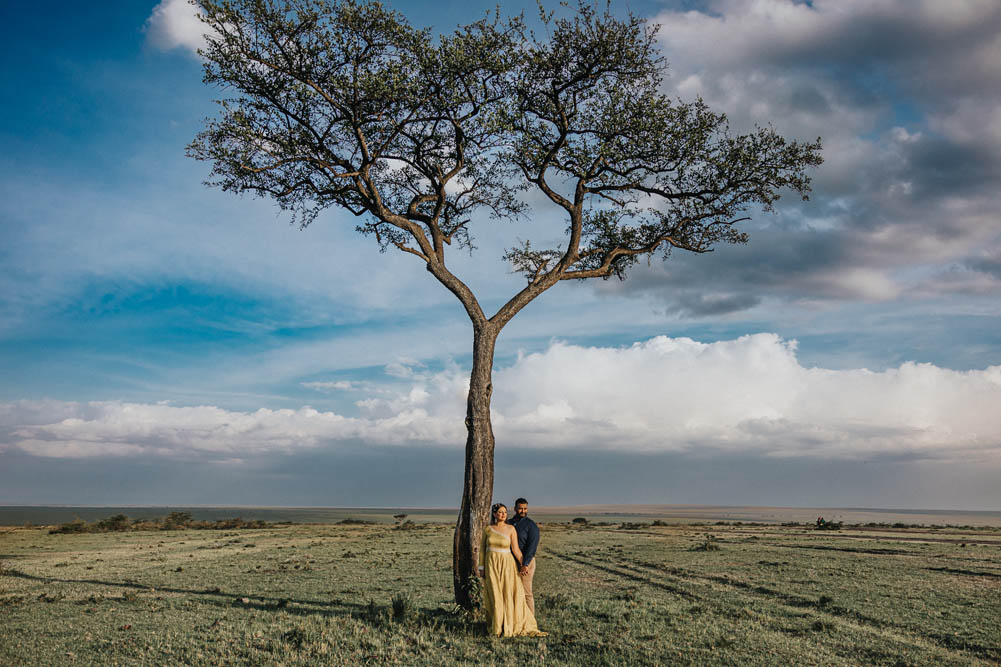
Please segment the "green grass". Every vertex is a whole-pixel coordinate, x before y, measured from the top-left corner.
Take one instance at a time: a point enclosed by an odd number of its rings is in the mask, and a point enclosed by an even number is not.
[[[458,610],[451,602],[451,527],[436,523],[401,529],[383,525],[296,525],[234,531],[198,530],[51,535],[44,529],[17,528],[0,531],[0,664],[60,665],[65,664],[401,664],[405,665],[530,664],[960,665],[1001,663],[1001,531],[939,529],[818,531],[773,525],[590,527],[546,524],[535,583],[538,619],[549,638],[501,640],[485,637],[482,619]]]

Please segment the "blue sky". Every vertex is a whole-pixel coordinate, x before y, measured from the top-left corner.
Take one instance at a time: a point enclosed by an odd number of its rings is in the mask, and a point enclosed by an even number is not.
[[[525,495],[538,504],[629,502],[1001,509],[1001,179],[1001,8],[994,2],[715,0],[706,3],[632,2],[627,7],[661,25],[659,42],[670,64],[664,92],[688,100],[700,95],[740,130],[767,123],[793,139],[823,137],[825,164],[815,172],[811,201],[782,198],[776,215],[757,215],[747,226],[749,244],[639,267],[627,281],[560,285],[524,310],[500,335],[496,381],[497,496]],[[464,392],[472,334],[460,305],[411,257],[386,252],[355,233],[352,216],[329,210],[305,232],[291,226],[272,203],[205,188],[208,167],[183,155],[220,93],[201,84],[197,31],[184,2],[167,1],[0,7],[4,71],[0,211],[0,503],[239,504],[455,506],[461,490]],[[478,253],[449,260],[486,304],[499,305],[522,284],[500,257],[515,240],[553,234],[551,219],[540,209],[542,223],[488,223],[476,233]],[[492,3],[394,4],[415,23],[440,28],[479,18]],[[534,13],[534,3],[505,3],[503,11]]]

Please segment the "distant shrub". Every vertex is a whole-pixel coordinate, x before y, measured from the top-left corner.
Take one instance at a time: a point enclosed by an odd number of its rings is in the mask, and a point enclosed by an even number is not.
[[[571,520],[571,524],[582,525],[586,526],[588,524],[588,520],[584,517],[576,517]]]
[[[374,600],[370,599],[361,614],[360,616],[370,623],[376,626],[384,626],[390,621],[390,611],[384,606],[378,604]]]
[[[99,521],[93,528],[93,532],[117,532],[129,530],[131,524],[127,516],[123,514],[118,514]]]
[[[703,542],[692,547],[691,551],[703,552],[716,551],[720,550],[720,547],[715,536],[707,533]]]
[[[374,521],[354,518],[347,518],[338,522],[338,524],[343,525],[373,525],[377,522]]]
[[[416,605],[412,597],[407,593],[397,593],[392,597],[391,602],[392,616],[395,621],[405,621],[412,617],[416,611]]]
[[[164,529],[170,530],[181,529],[191,526],[194,521],[193,517],[189,512],[179,511],[175,511],[170,513],[164,521]]]
[[[618,529],[623,530],[634,530],[643,529],[649,527],[649,524],[643,523],[623,522],[619,525]]]
[[[278,525],[259,520],[245,520],[239,517],[212,521],[194,521],[188,512],[173,512],[166,518],[162,517],[130,521],[126,515],[122,514],[115,515],[92,523],[88,523],[78,518],[50,530],[50,534],[95,533],[130,531],[148,531],[173,530],[185,528],[194,529],[228,530],[235,529],[262,529]]]
[[[233,519],[218,520],[208,525],[193,525],[190,527],[199,528],[224,529],[257,529],[269,527],[270,523],[260,520],[246,520],[238,517]],[[198,522],[204,524],[209,522]]]
[[[816,530],[839,530],[842,528],[843,522],[828,521],[823,523],[816,526]]]
[[[65,534],[84,533],[91,532],[89,524],[81,519],[75,518],[73,521],[61,524],[61,525],[49,531],[50,534]]]
[[[653,526],[660,527],[664,527],[669,526],[669,524],[662,520],[658,519],[653,521],[651,525]]]
[[[290,645],[300,650],[310,639],[308,631],[302,628],[294,628],[281,634],[281,640],[285,643]]]

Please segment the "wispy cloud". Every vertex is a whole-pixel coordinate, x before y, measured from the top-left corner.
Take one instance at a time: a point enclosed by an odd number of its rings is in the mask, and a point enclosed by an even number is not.
[[[359,389],[359,384],[351,381],[344,381],[322,382],[319,381],[315,382],[304,382],[300,384],[304,387],[322,392],[341,391],[350,391]]]

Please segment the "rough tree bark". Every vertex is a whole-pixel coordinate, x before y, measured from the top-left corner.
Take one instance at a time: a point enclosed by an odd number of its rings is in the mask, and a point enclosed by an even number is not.
[[[495,443],[490,416],[490,407],[492,392],[492,369],[495,345],[499,330],[490,324],[474,326],[473,359],[467,402],[466,426],[467,432],[462,500],[454,534],[453,555],[453,578],[455,601],[466,608],[472,606],[471,592],[479,557],[480,537],[490,514],[494,476],[493,461]]]
[[[461,282],[448,274],[448,280],[441,280],[464,304],[473,324],[473,358],[467,401],[467,413],[465,421],[467,431],[463,491],[453,542],[453,583],[456,602],[469,609],[473,604],[470,594],[476,577],[476,568],[483,531],[490,520],[494,477],[494,450],[495,444],[490,411],[492,392],[492,369],[497,338],[505,325],[530,302],[560,281],[564,267],[569,264],[569,257],[576,257],[577,235],[571,234],[571,245],[558,268],[530,283],[501,307],[493,317],[485,319],[471,294],[460,288]],[[579,222],[579,211],[574,211],[571,216]]]

